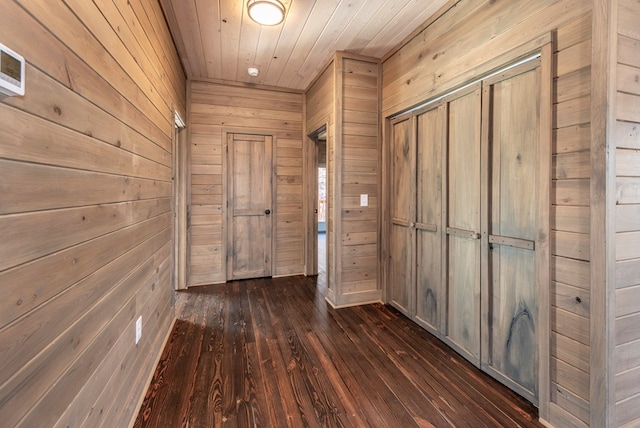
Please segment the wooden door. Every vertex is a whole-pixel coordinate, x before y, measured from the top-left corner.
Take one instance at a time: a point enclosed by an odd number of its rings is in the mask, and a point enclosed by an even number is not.
[[[441,273],[442,265],[442,226],[441,222],[442,174],[442,166],[441,162],[443,141],[445,137],[445,106],[440,104],[430,107],[425,111],[416,113],[416,136],[417,146],[416,169],[417,176],[415,200],[416,208],[415,232],[416,238],[416,311],[415,316],[418,322],[434,331],[439,331],[439,307],[443,290]]]
[[[480,249],[480,235],[481,175],[480,171],[481,113],[481,88],[479,83],[470,88],[466,93],[454,94],[452,99],[448,100],[447,181],[447,193],[448,201],[446,224],[446,270],[447,302],[446,337],[453,346],[475,364],[479,364],[480,352]]]
[[[408,316],[412,316],[413,312],[414,292],[414,267],[415,242],[413,229],[415,221],[415,155],[415,140],[412,126],[413,120],[410,116],[391,122],[390,148],[391,170],[390,214],[391,220],[389,255],[389,294],[388,298],[391,304]]]
[[[257,278],[271,276],[272,268],[272,177],[273,173],[272,158],[273,137],[264,135],[228,134],[227,140],[228,162],[228,222],[227,279]]]
[[[536,233],[539,219],[537,197],[540,179],[538,171],[539,125],[539,68],[531,69],[529,64],[526,70],[517,69],[484,84],[484,109],[488,124],[487,133],[490,157],[488,220],[488,269],[486,299],[487,322],[485,345],[482,358],[484,366],[496,376],[536,404],[538,389],[538,321]]]

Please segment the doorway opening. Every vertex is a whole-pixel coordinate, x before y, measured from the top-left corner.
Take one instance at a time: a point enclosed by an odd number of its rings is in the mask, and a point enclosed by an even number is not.
[[[318,281],[323,283],[326,287],[327,269],[327,195],[328,187],[327,174],[326,139],[326,130],[325,130],[317,136],[316,141],[318,163],[317,168],[317,241],[318,260],[317,263]]]
[[[305,263],[305,275],[317,276],[317,293],[323,300],[326,294],[328,283],[328,275],[330,268],[328,261],[328,249],[331,245],[330,186],[331,174],[327,154],[327,126],[324,125],[308,135],[308,145],[306,150],[305,174],[308,178],[307,195],[306,226]]]
[[[188,251],[190,231],[188,229],[189,204],[187,178],[190,173],[186,126],[184,121],[178,112],[174,112],[174,131],[172,137],[172,268],[171,281],[173,290],[187,289],[187,280],[189,267],[188,262]],[[172,305],[174,296],[172,292]]]

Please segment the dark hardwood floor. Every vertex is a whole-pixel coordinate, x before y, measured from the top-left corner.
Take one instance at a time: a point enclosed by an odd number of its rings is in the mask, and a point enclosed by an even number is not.
[[[135,427],[215,427],[222,426],[289,427],[319,426],[354,427],[508,427],[539,427],[536,408],[474,367],[441,342],[390,307],[378,304],[333,311],[325,302],[323,286],[316,286],[316,277],[297,277],[249,280],[192,289],[178,293],[176,305],[178,318],[137,418]]]

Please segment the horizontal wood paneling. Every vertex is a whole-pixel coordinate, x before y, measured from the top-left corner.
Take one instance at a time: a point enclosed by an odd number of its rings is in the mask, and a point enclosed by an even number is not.
[[[189,125],[191,181],[191,227],[189,257],[190,261],[189,285],[200,285],[226,281],[223,223],[225,208],[223,138],[224,132],[265,133],[274,135],[276,143],[274,148],[276,203],[274,207],[276,233],[273,275],[289,275],[302,273],[304,268],[303,252],[302,199],[302,94],[296,93],[228,85],[202,81],[190,82],[190,114]]]
[[[326,126],[326,142],[320,146],[325,148],[325,152],[318,155],[318,164],[323,158],[326,169],[326,255],[327,299],[333,299],[335,295],[336,280],[335,275],[336,270],[335,231],[335,150],[336,92],[336,62],[334,57],[329,62],[316,79],[309,87],[305,93],[305,129],[308,134],[314,133]],[[318,172],[309,170],[305,172],[305,179],[311,182],[311,173],[315,176]],[[310,254],[313,250],[309,246],[309,242],[314,242],[313,236],[307,236],[307,250]],[[317,221],[315,214],[306,218],[309,223]],[[311,202],[311,198],[316,199],[315,195],[307,195],[310,207],[316,204]],[[308,263],[317,263],[312,257],[308,257]],[[307,144],[314,144],[313,140],[307,139]],[[315,190],[310,186],[308,191],[312,194]],[[309,233],[313,232],[314,228],[308,226]]]
[[[540,2],[494,2],[477,0],[462,4],[450,10],[425,31],[416,37],[383,64],[383,99],[382,110],[384,116],[404,109],[465,82],[475,75],[484,72],[480,64],[486,64],[486,71],[501,64],[491,62],[505,52],[533,39],[542,33],[567,26],[577,19],[583,19],[590,9],[590,4],[582,1]],[[562,32],[558,30],[558,47],[570,48],[576,37],[575,32]],[[591,34],[588,30],[583,30],[577,34]],[[590,57],[589,47],[582,50]],[[579,53],[580,61],[589,61]],[[590,22],[587,18],[583,23],[589,27]],[[562,35],[572,41],[560,40]]]
[[[302,139],[286,139],[282,138],[277,140],[276,155],[276,191],[279,198],[286,195],[286,199],[277,204],[276,221],[277,232],[276,241],[276,275],[290,275],[302,273],[304,268],[304,247],[303,208],[302,204],[303,196]]]
[[[306,92],[305,97],[306,117],[305,119],[307,132],[314,132],[326,124],[327,119],[334,114],[335,102],[335,87],[336,83],[334,77],[335,61],[331,61],[313,84],[309,88]]]
[[[341,236],[338,265],[341,295],[351,294],[352,303],[356,301],[358,293],[362,293],[364,302],[373,300],[371,294],[379,292],[377,248],[379,236],[378,200],[380,184],[380,174],[378,169],[380,148],[379,141],[378,102],[378,61],[350,58],[346,55],[342,60],[341,78],[339,82],[342,86],[342,113],[341,172],[341,197],[337,204],[336,210],[341,214]],[[376,256],[362,257],[358,255],[361,246],[366,252],[376,248]],[[369,206],[360,208],[360,197],[363,193],[369,197]],[[339,305],[342,299],[339,295],[336,300]],[[363,168],[365,161],[369,167]]]
[[[27,62],[26,96],[0,100],[0,194],[0,233],[4,239],[0,249],[0,286],[4,295],[0,309],[0,416],[6,426],[96,426],[89,416],[98,414],[103,423],[125,426],[130,422],[174,316],[171,306],[171,223],[173,110],[185,117],[185,80],[158,3],[146,0],[87,2],[76,0],[45,2],[26,0],[5,3],[0,19],[4,43],[24,56]],[[135,320],[141,315],[143,324],[142,341],[135,346]]]
[[[615,172],[617,179],[617,205],[611,215],[615,215],[615,257],[616,261],[615,320],[615,415],[617,425],[627,424],[634,426],[640,423],[640,331],[640,291],[640,157],[638,151],[640,147],[640,60],[640,33],[637,28],[640,17],[640,4],[630,0],[619,0],[618,5],[618,43],[616,77],[617,90],[615,134]]]

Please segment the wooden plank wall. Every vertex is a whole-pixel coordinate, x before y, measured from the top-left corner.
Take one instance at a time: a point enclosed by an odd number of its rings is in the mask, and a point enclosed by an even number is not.
[[[629,0],[620,0],[618,6],[617,95],[616,129],[616,179],[615,233],[616,270],[615,313],[615,350],[614,354],[615,380],[616,424],[620,426],[626,424],[633,426],[640,424],[640,25],[640,3]]]
[[[0,418],[2,426],[127,426],[135,415],[174,317],[171,301],[171,178],[173,109],[185,116],[185,79],[158,1],[146,0],[87,2],[83,0],[46,1],[18,0],[3,2],[0,24],[1,42],[26,57],[26,96],[0,100],[0,289]],[[135,346],[135,320],[142,315],[142,340]]]
[[[313,132],[323,126],[327,126],[328,207],[327,236],[328,259],[327,264],[328,291],[327,300],[336,307],[381,301],[381,288],[378,280],[379,200],[380,183],[379,90],[379,62],[375,59],[338,52],[333,59],[306,92],[306,130]],[[362,193],[368,195],[369,206],[364,207],[359,206]]]
[[[552,148],[551,240],[551,314],[551,421],[557,425],[580,426],[588,424],[590,419],[590,369],[589,362],[590,348],[590,248],[590,148],[591,22],[591,12],[557,30],[556,74],[554,84],[554,124]]]
[[[335,72],[335,61],[332,60],[305,93],[305,108],[306,112],[305,121],[306,132],[311,133],[315,132],[322,127],[326,125],[327,143],[327,149],[328,155],[326,159],[327,175],[327,205],[326,209],[327,219],[326,229],[327,261],[327,273],[328,299],[332,302],[335,298],[335,244],[334,221],[334,205],[333,197],[335,190],[334,186],[335,182],[334,173],[335,165],[334,161],[335,123]],[[306,144],[313,144],[312,140],[305,138]],[[309,222],[316,221],[315,216],[308,218]],[[315,170],[307,173],[316,174]]]
[[[340,218],[340,240],[337,244],[336,253],[339,291],[335,303],[339,306],[365,303],[381,300],[381,288],[378,280],[379,202],[380,177],[379,84],[379,64],[377,60],[357,57],[338,52],[337,56],[341,65],[338,95],[341,101],[337,104],[342,107],[340,128],[341,136],[336,144],[340,144],[340,150],[336,161],[341,187],[335,201],[336,211]],[[359,206],[362,193],[368,195],[368,207]]]
[[[388,117],[445,92],[503,65],[512,58],[508,51],[516,48],[523,49],[541,35],[552,31],[556,38],[554,112],[553,169],[551,228],[552,271],[551,332],[551,386],[551,403],[541,403],[541,417],[556,426],[586,426],[589,420],[589,257],[590,141],[589,124],[590,118],[591,2],[576,0],[511,1],[469,0],[458,3],[383,62],[382,101],[382,117]],[[392,196],[383,194],[384,204],[392,202]],[[388,248],[382,248],[383,261],[388,257]]]
[[[254,88],[207,81],[192,81],[189,86],[189,135],[191,155],[191,211],[190,220],[191,230],[189,254],[190,270],[188,282],[191,286],[227,281],[223,247],[223,228],[225,212],[223,166],[223,137],[225,132],[260,133],[272,133],[276,140],[275,155],[276,163],[276,205],[273,210],[276,218],[276,251],[274,255],[274,276],[301,274],[304,270],[302,194],[302,94],[293,92]]]

